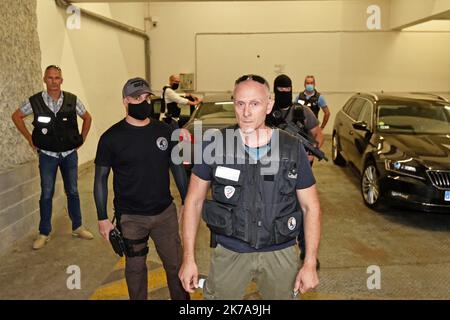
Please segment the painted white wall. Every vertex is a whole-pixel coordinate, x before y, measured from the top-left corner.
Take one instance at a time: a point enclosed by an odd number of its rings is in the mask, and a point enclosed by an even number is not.
[[[179,72],[184,73],[194,72],[196,55],[195,44],[196,35],[202,33],[243,33],[274,32],[283,33],[303,31],[367,30],[366,24],[367,16],[367,7],[372,4],[378,4],[384,12],[381,16],[382,22],[382,28],[388,28],[389,17],[388,2],[384,0],[370,1],[353,1],[298,1],[226,2],[184,2],[180,3],[150,2],[150,16],[155,16],[159,18],[158,26],[149,28],[151,40],[152,81],[154,88],[162,88],[170,74]],[[289,43],[284,50],[296,50],[301,44]],[[334,52],[326,52],[319,46],[316,50],[324,56]],[[240,50],[243,48],[229,47],[223,51]]]
[[[330,133],[335,114],[351,94],[358,91],[417,91],[450,92],[450,40],[449,33],[435,32],[390,32],[390,1],[318,1],[210,2],[179,2],[175,3],[151,2],[149,6],[149,15],[159,17],[158,26],[148,28],[151,39],[151,79],[154,89],[159,89],[166,84],[168,76],[173,73],[196,73],[197,92],[221,92],[231,90],[235,79],[244,73],[260,73],[272,83],[278,69],[276,65],[284,66],[283,71],[293,78],[294,91],[298,92],[303,86],[303,75],[312,74],[317,76],[318,90],[324,93],[332,113],[331,120],[324,133]],[[367,30],[367,7],[375,4],[381,8],[381,31],[371,31]]]
[[[126,80],[135,76],[145,77],[144,40],[137,36],[126,33],[92,20],[86,17],[81,16],[81,29],[70,30],[66,28],[66,21],[70,14],[55,5],[55,0],[39,0],[37,4],[38,28],[42,58],[42,71],[47,65],[56,64],[62,68],[64,81],[63,90],[69,91],[77,95],[83,102],[93,118],[92,126],[87,141],[79,150],[79,165],[94,159],[98,140],[102,133],[126,114],[122,102],[121,90]],[[102,3],[100,4],[84,4],[79,6],[86,9],[144,30],[144,16],[147,5],[143,3],[118,3],[110,4]],[[80,129],[82,122],[79,118]]]

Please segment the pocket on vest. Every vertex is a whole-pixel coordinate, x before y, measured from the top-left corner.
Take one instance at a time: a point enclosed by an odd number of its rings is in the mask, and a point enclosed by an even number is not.
[[[282,175],[282,176],[280,180],[279,192],[283,195],[296,196],[296,191],[297,177],[298,173],[297,170],[296,163],[284,160],[283,160],[281,165]]]
[[[214,199],[222,203],[234,205],[234,206],[237,205],[240,197],[241,191],[241,186],[235,185],[229,185],[213,184],[212,189],[212,193],[213,199]]]
[[[226,206],[216,202],[209,200],[205,200],[202,215],[205,222],[212,232],[219,234],[228,236],[232,235],[232,208]]]
[[[296,238],[299,232],[301,225],[301,221],[302,217],[300,211],[294,211],[294,212],[284,216],[276,218],[274,221],[274,235],[275,243],[278,244],[283,243]]]

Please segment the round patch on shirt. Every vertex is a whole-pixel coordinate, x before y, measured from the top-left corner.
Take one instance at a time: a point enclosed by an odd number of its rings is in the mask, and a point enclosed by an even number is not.
[[[156,142],[157,145],[160,150],[165,151],[168,147],[168,142],[166,138],[164,137],[159,137]]]
[[[295,217],[290,217],[287,223],[288,227],[288,229],[292,231],[293,230],[294,230],[297,224]]]

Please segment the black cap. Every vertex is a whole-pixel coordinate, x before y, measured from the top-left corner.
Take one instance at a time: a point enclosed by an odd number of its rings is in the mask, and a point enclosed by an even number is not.
[[[124,98],[130,96],[135,97],[141,95],[142,93],[146,93],[153,94],[150,90],[148,82],[142,78],[138,77],[130,79],[125,83],[122,93],[123,97]]]

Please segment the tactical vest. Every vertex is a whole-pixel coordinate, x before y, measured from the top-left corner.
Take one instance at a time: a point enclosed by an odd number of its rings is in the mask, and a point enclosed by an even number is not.
[[[243,149],[242,140],[238,138],[237,146],[233,152],[226,149],[227,142],[223,141],[223,154],[216,153],[216,161],[211,166],[213,175],[211,183],[212,200],[205,200],[202,215],[210,230],[214,233],[236,238],[247,243],[252,247],[258,249],[277,244],[284,243],[296,238],[299,233],[302,215],[296,196],[297,169],[299,141],[294,137],[283,131],[275,129],[269,154],[273,154],[274,150],[279,149],[279,155],[270,163],[272,167],[278,165],[278,170],[269,173],[262,171],[268,169],[268,165],[264,163],[268,155],[257,161],[251,160],[245,151],[243,157],[238,154],[239,144]],[[266,198],[263,188],[265,183],[270,183],[270,196]],[[225,129],[221,129],[222,137],[226,137]],[[275,138],[278,133],[279,140]]]
[[[34,118],[32,123],[34,127],[32,134],[32,139],[33,143],[37,148],[48,151],[57,152],[62,152],[78,148],[83,143],[83,139],[79,132],[77,120],[76,105],[77,97],[71,93],[63,91],[64,96],[63,103],[59,111],[55,114],[45,103],[42,97],[42,92],[37,93],[29,98],[33,110]]]
[[[165,99],[165,95],[166,89],[171,88],[170,86],[164,86],[163,89],[162,99],[162,103],[161,114],[166,113],[167,116],[177,118],[180,116],[181,110],[176,102],[173,102],[166,104]],[[167,106],[167,111],[166,109]]]
[[[319,104],[319,100],[320,94],[316,89],[314,95],[309,97],[309,99],[307,99],[305,92],[301,92],[299,95],[299,100],[300,100],[304,101],[304,105],[307,106],[309,106],[317,118],[318,118],[319,111],[320,109]]]

